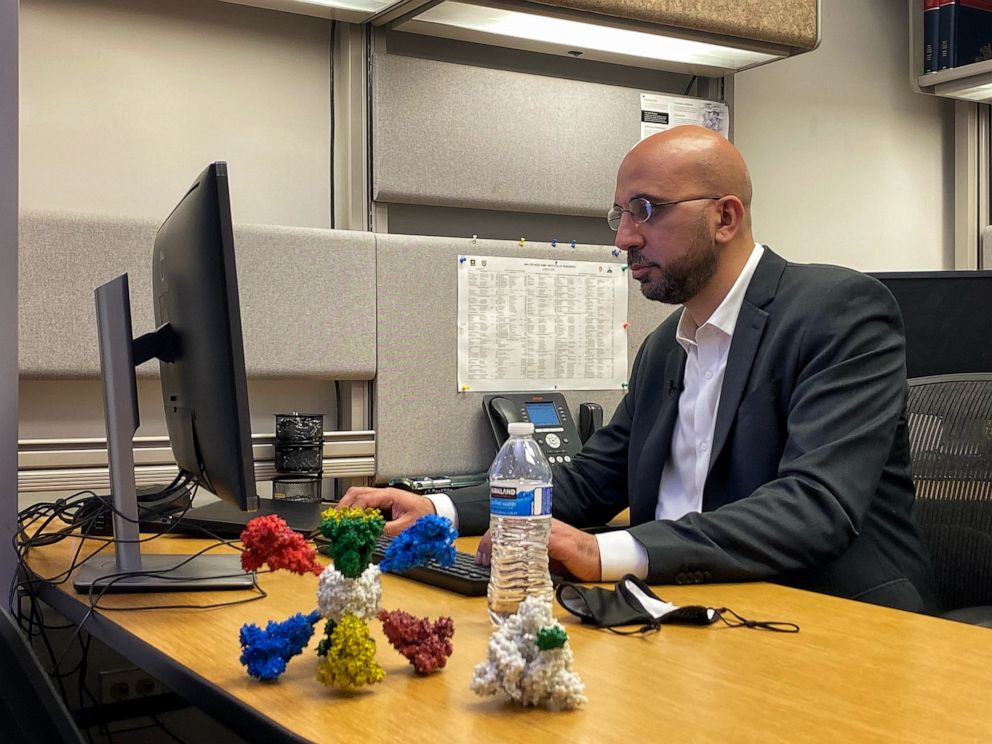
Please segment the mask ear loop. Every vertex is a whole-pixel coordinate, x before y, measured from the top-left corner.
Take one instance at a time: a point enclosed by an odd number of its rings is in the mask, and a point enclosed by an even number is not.
[[[619,630],[611,626],[607,626],[605,629],[617,635],[635,635],[652,633],[660,630],[662,623],[658,620],[652,620],[652,621],[636,629],[630,630]]]
[[[716,616],[729,627],[742,627],[769,630],[774,632],[795,633],[799,632],[800,628],[796,623],[781,621],[761,621],[749,620],[742,617],[728,608],[725,607],[721,608],[715,608]],[[729,620],[723,615],[728,614],[733,618]]]

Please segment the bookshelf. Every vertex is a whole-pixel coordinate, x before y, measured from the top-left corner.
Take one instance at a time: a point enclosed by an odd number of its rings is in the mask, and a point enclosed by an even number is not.
[[[923,65],[923,0],[908,0],[910,19],[909,29],[910,33],[909,50],[911,86],[918,92],[980,103],[992,103],[992,60],[946,69],[933,73],[922,75]]]
[[[922,92],[981,103],[992,103],[992,59],[981,62],[943,70],[918,77],[918,86]]]

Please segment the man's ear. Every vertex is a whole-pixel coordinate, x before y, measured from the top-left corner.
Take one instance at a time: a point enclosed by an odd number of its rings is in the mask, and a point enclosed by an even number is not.
[[[715,234],[715,241],[722,244],[731,242],[740,231],[744,223],[745,211],[743,204],[739,198],[733,195],[727,195],[716,204],[719,211],[719,221]]]

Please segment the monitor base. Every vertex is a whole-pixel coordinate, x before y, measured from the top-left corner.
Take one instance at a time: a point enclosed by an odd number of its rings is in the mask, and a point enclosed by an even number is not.
[[[196,556],[141,554],[141,570],[120,570],[114,556],[94,557],[81,566],[73,579],[73,586],[77,592],[124,592],[226,590],[246,589],[254,586],[254,576],[242,569],[239,555],[202,555]]]

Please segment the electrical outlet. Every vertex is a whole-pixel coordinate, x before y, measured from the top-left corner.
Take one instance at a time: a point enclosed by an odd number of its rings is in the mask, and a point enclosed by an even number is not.
[[[115,703],[169,692],[166,688],[146,672],[136,667],[98,671],[99,686],[98,690],[100,702],[105,703]]]

